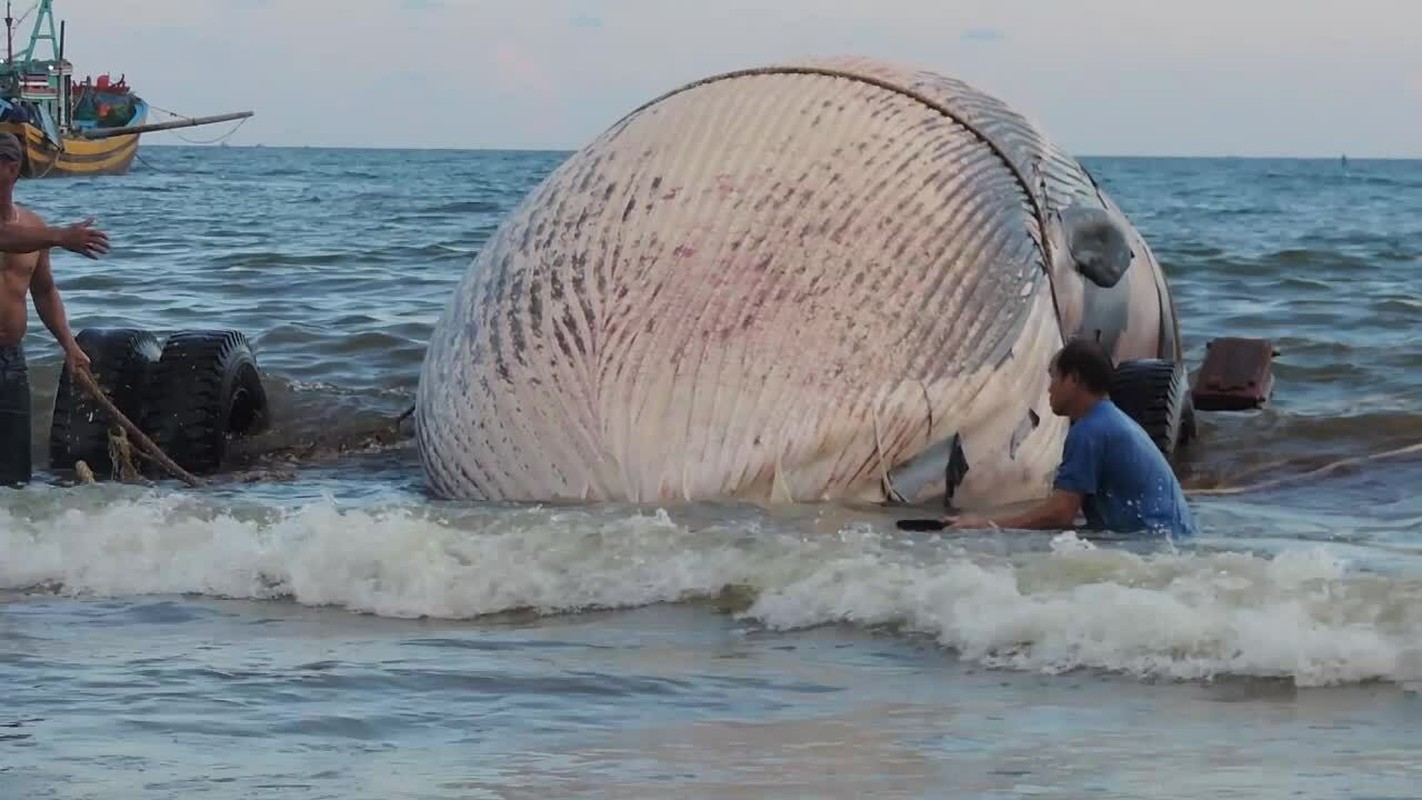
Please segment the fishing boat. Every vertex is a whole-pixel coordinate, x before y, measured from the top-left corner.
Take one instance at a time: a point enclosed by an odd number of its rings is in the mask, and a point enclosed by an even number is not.
[[[65,23],[61,21],[56,34],[52,0],[39,0],[17,20],[13,17],[11,3],[7,0],[5,21],[7,32],[6,60],[0,68],[0,131],[14,132],[26,149],[21,175],[30,178],[126,174],[136,156],[141,133],[229,121],[253,116],[249,111],[148,123],[150,105],[132,90],[122,75],[114,81],[108,73],[75,82],[72,65],[65,57],[64,39]],[[27,45],[17,53],[15,47],[15,28],[33,13],[35,19]]]

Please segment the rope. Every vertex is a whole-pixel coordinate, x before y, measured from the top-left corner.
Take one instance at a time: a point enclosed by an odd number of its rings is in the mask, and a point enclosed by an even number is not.
[[[15,19],[15,23],[17,27],[25,21],[31,13],[32,13],[38,8],[38,2],[32,4],[27,10],[25,10],[21,16]]]
[[[130,452],[131,445],[125,433],[137,440],[147,456],[158,463],[175,476],[195,487],[205,483],[175,463],[112,404],[87,368],[78,370],[76,375],[80,384],[120,428],[119,433],[110,439],[110,455],[116,475],[122,473],[125,478],[136,477],[137,473],[132,464]],[[1303,473],[1234,487],[1205,488],[1184,490],[1188,496],[1231,496],[1261,491],[1330,474],[1346,467],[1418,453],[1422,453],[1422,442],[1416,442],[1408,445],[1379,453],[1340,459]],[[364,433],[368,436],[399,425],[412,416],[416,409],[413,404],[389,423]],[[83,480],[94,483],[92,471],[82,461],[75,465]],[[315,443],[303,448],[292,448],[307,450],[301,455],[308,455],[320,445]]]
[[[268,467],[275,462],[312,462],[371,447],[381,447],[392,444],[402,437],[401,426],[416,412],[413,404],[399,415],[359,429],[332,433],[319,433],[310,439],[304,439],[274,446],[262,442],[260,438],[236,441],[231,452],[236,458],[260,465],[259,469]]]
[[[60,158],[60,153],[56,151],[53,158],[49,163],[44,172],[35,177],[39,179],[46,178],[56,167]]]
[[[97,383],[88,368],[81,368],[75,372],[75,376],[81,385],[104,410],[111,420],[136,441],[148,456],[165,468],[168,472],[194,487],[202,485],[202,481],[191,474],[174,462],[118,409],[111,402]]]
[[[1186,494],[1192,496],[1217,496],[1236,495],[1260,491],[1329,474],[1345,467],[1417,453],[1422,453],[1422,442],[1417,442],[1409,445],[1384,452],[1342,459],[1300,474],[1268,480],[1242,486],[1185,490]]]
[[[62,147],[56,147],[51,144],[46,148],[52,152],[52,158],[43,172],[35,176],[36,180],[46,178],[53,169],[55,169],[63,152]],[[44,142],[49,143],[47,135]]]
[[[140,474],[133,461],[132,446],[125,431],[121,428],[116,428],[111,430],[108,440],[110,461],[112,466],[112,477],[117,480],[128,482],[140,480]]]
[[[219,136],[209,140],[196,140],[187,138],[173,130],[166,131],[183,141],[190,144],[199,145],[207,145],[217,143],[225,140],[234,135],[251,117],[242,118],[230,131]]]
[[[182,115],[177,112],[162,108],[151,103],[148,103],[150,108],[156,111],[167,114],[173,117],[187,117],[187,115]]]
[[[190,144],[201,145],[212,144],[223,141],[235,134],[251,117],[245,117],[238,121],[237,125],[224,134],[209,140],[196,140],[190,139],[172,130],[166,131],[181,140]],[[168,115],[176,119],[191,119],[192,117],[159,107],[150,103],[149,107],[154,110]]]
[[[1040,158],[1035,168],[1042,180],[1043,197],[1039,200],[1031,182],[1003,148],[985,132],[968,120],[964,114],[946,103],[890,81],[841,69],[801,66],[772,66],[736,70],[700,79],[667,92],[644,103],[626,114],[610,127],[615,128],[626,123],[643,111],[671,97],[708,84],[749,76],[774,75],[814,75],[843,79],[876,87],[911,99],[942,115],[963,128],[989,148],[1008,170],[1025,194],[1033,216],[1039,227],[1040,239],[1038,243],[1043,257],[1043,269],[1050,285],[1054,263],[1048,213],[1043,204],[1051,199],[1046,192],[1045,176],[1041,175]],[[1054,288],[1051,295],[1058,322],[1063,319]]]
[[[143,157],[138,151],[135,151],[135,157],[138,161],[156,172],[168,172],[157,167],[145,159]]]

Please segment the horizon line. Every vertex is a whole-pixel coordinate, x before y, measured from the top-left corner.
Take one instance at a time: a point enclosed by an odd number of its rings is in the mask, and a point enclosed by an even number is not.
[[[566,154],[576,153],[580,148],[465,146],[467,147],[384,145],[265,144],[261,143],[220,145],[208,144],[153,142],[142,142],[141,146],[181,149],[244,149],[362,151],[485,153],[533,153]],[[1346,157],[1349,161],[1422,161],[1422,153],[1411,155],[1375,155],[1341,152],[1333,154],[1250,154],[1216,153],[1185,154],[1175,153],[1136,153],[1083,152],[1070,154],[1075,158],[1150,159],[1278,160],[1339,160]]]

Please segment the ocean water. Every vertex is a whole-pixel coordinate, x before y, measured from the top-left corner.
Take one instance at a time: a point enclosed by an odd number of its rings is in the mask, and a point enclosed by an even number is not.
[[[195,491],[176,484],[70,486],[44,471],[30,488],[0,494],[0,798],[977,797],[1418,797],[1422,773],[1422,454],[1371,458],[1422,441],[1422,161],[1082,159],[1145,233],[1170,275],[1193,367],[1215,336],[1268,336],[1278,347],[1276,399],[1268,411],[1207,415],[1180,471],[1192,493],[1202,536],[1180,547],[1045,534],[911,534],[895,531],[890,513],[821,507],[545,508],[431,502],[407,439],[379,444],[370,437],[412,404],[425,339],[454,283],[498,223],[566,154],[150,147],[128,177],[21,183],[18,197],[55,223],[94,214],[113,236],[114,252],[99,262],[58,254],[54,264],[73,327],[238,328],[251,338],[278,421],[256,451],[309,452]],[[35,317],[27,340],[34,387],[36,460],[42,466],[60,354]]]

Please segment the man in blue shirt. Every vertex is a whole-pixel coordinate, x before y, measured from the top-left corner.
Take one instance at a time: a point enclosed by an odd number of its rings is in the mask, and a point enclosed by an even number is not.
[[[1075,526],[1078,513],[1084,514],[1087,528],[1122,533],[1146,532],[1185,536],[1195,533],[1194,519],[1170,464],[1142,427],[1120,409],[1107,397],[1113,364],[1099,346],[1088,340],[1072,340],[1055,355],[1050,366],[1049,400],[1054,413],[1071,419],[1052,494],[1037,506],[1021,514],[994,520],[980,517],[962,517],[946,520],[955,528],[1065,529]]]

